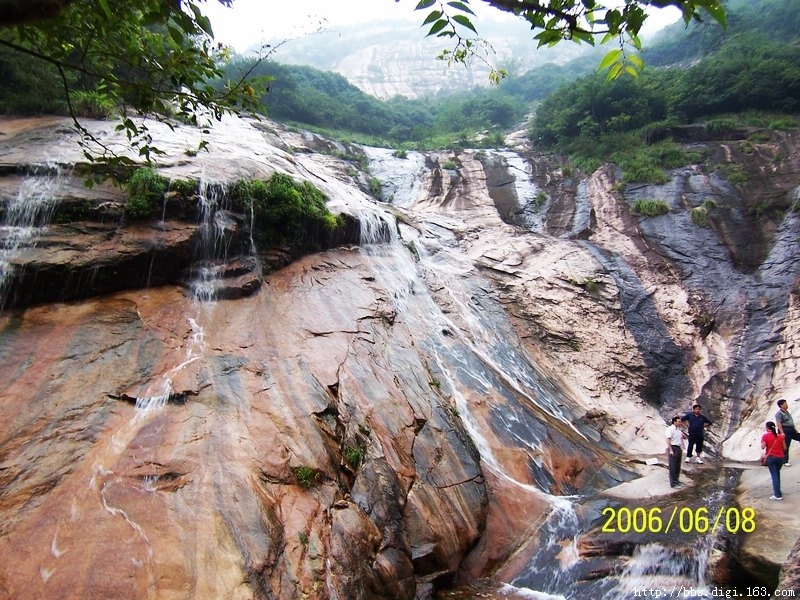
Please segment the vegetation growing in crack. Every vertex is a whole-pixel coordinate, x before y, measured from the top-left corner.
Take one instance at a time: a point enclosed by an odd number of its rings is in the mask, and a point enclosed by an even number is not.
[[[199,181],[180,179],[170,180],[158,173],[155,169],[148,167],[135,169],[125,181],[123,176],[124,186],[128,193],[128,198],[125,205],[125,213],[128,218],[135,220],[142,220],[154,217],[161,210],[166,197],[173,195],[178,199],[184,200],[197,196]]]
[[[125,206],[125,214],[132,219],[145,219],[150,217],[162,202],[169,185],[168,179],[158,174],[153,168],[142,168],[134,171],[126,185],[129,196]]]
[[[302,487],[307,488],[320,484],[322,480],[322,473],[318,470],[309,466],[303,465],[301,466],[293,467],[292,470],[298,485]]]
[[[355,446],[351,445],[346,445],[344,451],[344,457],[349,465],[354,468],[358,467],[364,456],[366,450],[364,446],[360,445]]]
[[[598,292],[600,287],[601,283],[595,279],[590,277],[582,281],[574,279],[568,279],[571,284],[584,289],[590,294],[594,294]]]
[[[692,222],[701,227],[708,227],[708,222],[709,214],[716,206],[716,202],[712,199],[706,198],[700,206],[691,209],[690,214]]]
[[[370,195],[379,200],[381,200],[382,194],[382,185],[380,180],[373,176],[368,177],[368,187]]]
[[[447,170],[458,170],[460,166],[458,162],[457,162],[455,158],[449,158],[439,165],[441,168]]]
[[[641,199],[634,202],[630,209],[632,213],[648,217],[652,217],[667,214],[669,211],[669,205],[664,200],[658,199]]]

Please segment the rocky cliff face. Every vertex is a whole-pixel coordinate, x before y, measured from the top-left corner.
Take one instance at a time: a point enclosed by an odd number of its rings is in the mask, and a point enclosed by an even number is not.
[[[384,181],[384,204],[365,195],[365,179],[330,141],[269,126],[230,121],[213,130],[209,155],[187,156],[199,133],[156,131],[168,156],[159,172],[222,186],[243,176],[264,179],[276,170],[312,182],[328,195],[330,209],[349,215],[349,231],[330,249],[296,259],[283,248],[259,248],[227,254],[227,293],[210,302],[194,292],[192,267],[203,221],[166,212],[161,220],[132,226],[122,217],[123,191],[106,185],[88,192],[70,169],[52,170],[81,161],[72,136],[59,120],[33,123],[1,122],[0,156],[5,297],[15,297],[0,318],[0,535],[0,596],[12,598],[426,598],[441,588],[463,583],[466,595],[483,578],[550,594],[621,598],[642,583],[630,573],[660,546],[673,567],[691,546],[691,562],[712,567],[668,570],[658,576],[694,585],[767,581],[773,588],[796,535],[768,557],[735,534],[603,533],[602,507],[754,507],[760,533],[769,535],[768,484],[738,476],[759,455],[758,438],[778,396],[795,400],[797,381],[797,214],[786,209],[797,199],[797,138],[780,134],[751,150],[734,142],[696,141],[718,160],[673,171],[668,185],[618,188],[611,167],[582,178],[519,143],[515,150],[398,157],[369,148],[371,174]],[[709,452],[715,461],[686,473],[690,489],[672,497],[661,457],[665,419],[698,400],[715,422]],[[671,208],[667,215],[645,219],[630,212],[636,198],[662,198]],[[11,219],[19,201],[34,196],[40,200],[26,227]],[[750,168],[748,184],[737,188],[721,176],[725,164]],[[248,237],[247,215],[220,215],[215,222]],[[690,210],[713,198],[706,227],[692,221]],[[93,122],[93,130],[112,139],[113,126]],[[44,195],[26,192],[35,181],[48,184]],[[51,165],[44,176],[32,173],[32,165]]]
[[[409,98],[425,98],[441,93],[455,94],[464,89],[490,86],[490,65],[520,74],[547,63],[563,65],[587,52],[577,44],[561,48],[537,48],[531,42],[532,34],[525,22],[511,17],[499,21],[483,16],[478,29],[486,43],[476,50],[483,60],[475,59],[468,65],[448,65],[448,61],[435,58],[444,50],[454,50],[449,40],[437,37],[423,38],[424,30],[414,18],[406,22],[378,21],[369,25],[343,26],[283,42],[275,41],[274,59],[281,63],[307,65],[338,73],[365,93],[388,100],[398,96]]]

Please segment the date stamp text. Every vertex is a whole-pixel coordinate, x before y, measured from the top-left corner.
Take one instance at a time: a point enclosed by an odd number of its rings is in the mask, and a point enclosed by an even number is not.
[[[602,514],[605,519],[601,528],[603,533],[637,533],[666,534],[672,532],[704,534],[715,532],[721,527],[730,534],[751,533],[756,529],[756,511],[750,507],[728,507],[722,506],[712,512],[706,507],[675,506],[670,510],[657,507],[648,508],[640,507],[608,507],[602,509]]]

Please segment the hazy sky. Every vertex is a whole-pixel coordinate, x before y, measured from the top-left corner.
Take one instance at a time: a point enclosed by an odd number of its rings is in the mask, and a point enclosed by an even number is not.
[[[265,39],[290,39],[322,29],[330,29],[338,25],[352,24],[377,19],[399,19],[420,25],[425,14],[414,12],[416,1],[402,0],[398,2],[391,0],[234,0],[231,8],[226,8],[215,0],[208,0],[202,10],[210,18],[216,39],[233,47],[240,52]]]
[[[203,11],[210,19],[217,40],[242,52],[266,39],[291,39],[322,29],[333,29],[338,25],[346,25],[378,19],[389,19],[408,22],[410,27],[420,27],[426,13],[413,11],[418,0],[305,0],[234,0],[231,8],[226,8],[216,0],[208,0],[203,6]],[[475,0],[469,5],[477,15],[476,25],[479,32],[481,15],[490,15],[494,19],[514,17],[492,8],[480,1]],[[662,25],[676,20],[680,13],[675,9],[662,16],[648,18],[648,23],[659,21]],[[425,31],[420,29],[421,38]]]

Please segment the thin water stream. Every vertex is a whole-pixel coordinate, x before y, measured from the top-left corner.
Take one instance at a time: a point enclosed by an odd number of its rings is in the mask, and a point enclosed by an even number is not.
[[[547,515],[531,523],[518,523],[520,530],[529,530],[534,549],[528,564],[512,577],[501,582],[474,584],[442,594],[439,598],[506,598],[627,600],[639,597],[647,590],[685,590],[697,597],[710,597],[715,588],[706,577],[710,554],[725,543],[718,534],[669,536],[619,535],[609,541],[610,556],[582,557],[580,540],[588,534],[596,538],[604,507],[626,505],[584,489],[573,496],[555,496],[546,492],[548,481],[543,478],[533,484],[517,479],[511,466],[496,453],[498,434],[487,430],[487,420],[476,412],[475,397],[467,398],[459,390],[474,389],[479,397],[500,389],[524,399],[550,428],[560,423],[580,439],[585,439],[555,386],[539,373],[500,314],[492,308],[496,300],[489,284],[482,280],[449,227],[444,227],[427,200],[423,212],[414,212],[420,185],[391,183],[389,196],[396,209],[409,215],[400,228],[404,242],[413,246],[417,262],[402,269],[376,274],[385,282],[392,282],[398,315],[420,314],[406,309],[405,302],[430,302],[428,309],[421,312],[431,319],[421,330],[442,331],[441,338],[428,349],[442,379],[442,390],[452,396],[461,420],[480,452],[482,467],[517,490],[520,497],[530,496],[531,503],[545,499],[550,507]],[[736,475],[716,467],[703,475],[696,491],[689,491],[670,501],[707,508],[712,514],[729,500],[729,488]],[[512,436],[517,446],[535,455],[544,442],[543,428],[509,411],[503,411],[491,423]],[[371,170],[379,179],[391,182],[415,181],[424,176],[420,160],[394,159],[384,151],[367,151],[373,159]],[[497,160],[509,166],[518,179],[528,177],[521,158],[505,151]],[[538,190],[531,181],[514,184],[528,206]],[[535,234],[541,227],[541,219],[528,218],[528,227]],[[423,287],[431,290],[430,296],[419,292]]]
[[[8,296],[12,291],[9,287],[14,267],[11,260],[29,246],[38,233],[48,225],[54,205],[54,193],[63,183],[62,169],[55,164],[41,166],[24,179],[17,194],[6,206],[0,225],[0,311],[7,303]]]

